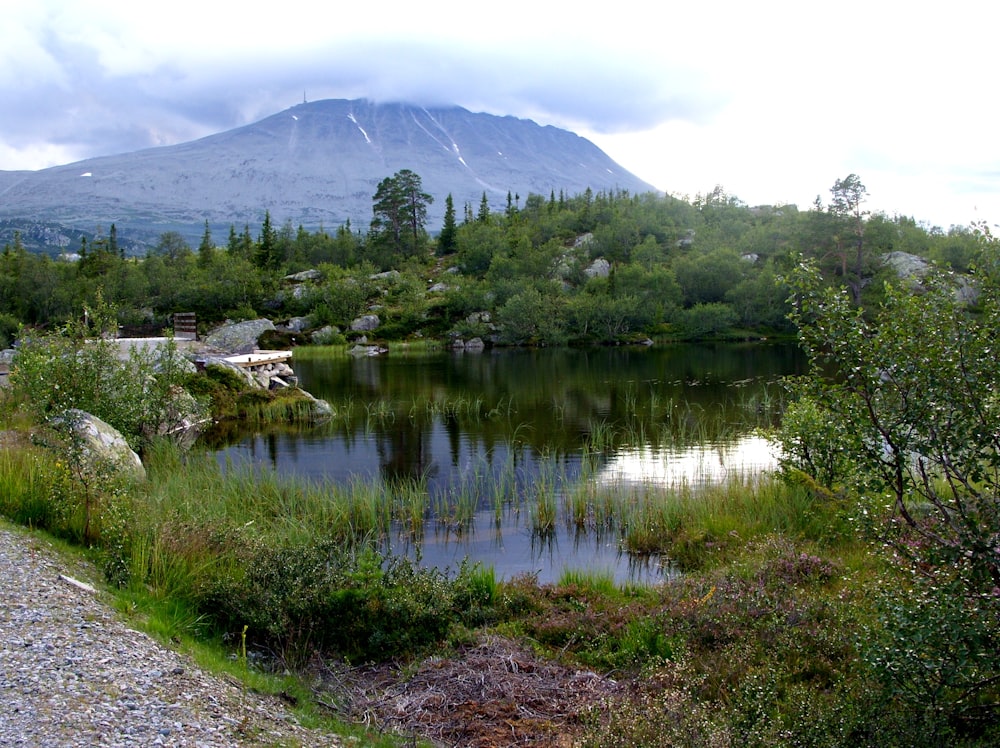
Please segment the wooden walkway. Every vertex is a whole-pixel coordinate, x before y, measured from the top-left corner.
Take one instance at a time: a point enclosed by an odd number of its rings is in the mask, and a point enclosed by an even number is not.
[[[284,363],[288,361],[292,358],[292,351],[270,350],[259,350],[252,353],[229,356],[223,357],[227,362],[243,368],[254,368],[271,364]]]

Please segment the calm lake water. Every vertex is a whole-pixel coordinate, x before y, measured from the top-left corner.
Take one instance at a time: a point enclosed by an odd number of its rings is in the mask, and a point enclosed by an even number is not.
[[[375,481],[417,483],[428,497],[426,530],[418,540],[401,528],[387,541],[393,552],[408,554],[427,565],[454,569],[465,559],[493,565],[499,578],[532,572],[540,582],[556,581],[566,568],[612,573],[618,581],[644,582],[658,578],[670,568],[662,559],[636,558],[620,551],[618,538],[578,532],[569,522],[557,521],[552,532],[535,531],[535,498],[542,489],[557,498],[586,482],[598,490],[618,490],[668,484],[700,485],[738,471],[758,472],[773,465],[774,453],[756,429],[773,424],[780,411],[781,377],[803,371],[805,360],[796,346],[758,343],[571,350],[507,350],[294,361],[301,387],[330,402],[341,415],[330,423],[299,429],[277,428],[266,433],[230,433],[214,445],[222,464],[250,464],[318,482]]]

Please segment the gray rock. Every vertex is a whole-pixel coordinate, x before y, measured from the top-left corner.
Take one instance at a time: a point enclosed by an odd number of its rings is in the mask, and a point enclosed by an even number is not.
[[[189,447],[194,442],[202,426],[210,421],[210,414],[184,387],[174,386],[169,391],[163,420],[158,428],[158,433],[169,436]]]
[[[968,278],[960,275],[956,280],[957,286],[955,290],[956,298],[959,302],[969,305],[975,304],[979,301],[980,289]]]
[[[305,317],[294,317],[289,319],[286,324],[282,326],[284,329],[294,333],[300,333],[309,327],[309,320]]]
[[[608,277],[610,274],[610,264],[605,258],[597,258],[584,272],[587,277]]]
[[[899,251],[895,251],[883,255],[882,259],[885,264],[895,272],[900,279],[915,278],[922,278],[930,270],[931,266],[928,262],[921,257],[904,252]]]
[[[428,290],[430,292],[438,293],[447,291],[451,287],[446,284],[439,282],[430,286]]]
[[[121,433],[98,417],[77,409],[71,409],[61,416],[53,420],[53,424],[68,431],[72,438],[79,443],[84,459],[84,468],[93,472],[102,472],[108,465],[137,480],[145,480],[146,474],[140,458],[131,448]]]
[[[381,346],[357,344],[347,351],[351,355],[356,357],[375,356],[382,354],[387,353],[388,349]]]
[[[318,345],[326,345],[331,343],[341,332],[339,328],[335,326],[327,325],[313,332],[311,336],[312,342]]]
[[[322,279],[322,274],[317,269],[310,269],[297,273],[288,275],[283,278],[284,282],[295,283],[302,283],[310,281],[316,281]]]
[[[908,280],[914,288],[920,288],[924,277],[932,270],[933,265],[925,259],[915,255],[899,251],[893,251],[882,256],[883,262],[902,280]],[[968,277],[960,275],[954,275],[955,297],[960,303],[973,304],[978,300],[979,290]]]
[[[474,352],[481,351],[485,349],[485,344],[483,340],[479,337],[475,337],[465,343],[465,350]]]
[[[490,311],[481,311],[479,312],[473,312],[466,317],[466,321],[470,324],[490,324],[492,320]]]
[[[155,357],[152,363],[154,371],[159,374],[168,371],[179,371],[188,374],[192,374],[196,372],[197,368],[192,358],[175,345],[164,345],[157,348],[155,353]]]
[[[275,330],[275,325],[268,319],[259,319],[222,326],[210,333],[205,340],[205,345],[213,349],[233,354],[252,352],[258,345],[258,339],[264,332]]]
[[[326,400],[318,399],[307,391],[301,390],[302,395],[311,402],[311,409],[310,416],[315,420],[320,420],[334,416],[335,412],[332,406]]]
[[[370,314],[368,315],[364,315],[353,320],[350,327],[352,331],[361,331],[366,332],[375,330],[380,326],[380,320],[378,315]]]

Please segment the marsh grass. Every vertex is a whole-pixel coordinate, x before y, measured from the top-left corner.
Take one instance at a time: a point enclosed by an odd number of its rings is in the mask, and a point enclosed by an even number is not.
[[[461,536],[474,528],[475,515],[478,509],[478,496],[467,483],[463,483],[457,490],[438,495],[433,501],[438,527],[446,532]]]
[[[529,509],[532,533],[540,537],[550,537],[555,534],[558,520],[558,506],[553,486],[540,482],[536,488],[534,499]]]
[[[663,554],[683,570],[702,568],[725,559],[732,551],[757,538],[776,533],[816,541],[838,542],[844,539],[848,521],[835,506],[802,487],[790,486],[771,476],[737,476],[722,483],[695,488],[689,485],[633,487],[610,493],[609,523],[617,529],[624,551],[639,555]]]
[[[616,582],[613,572],[597,569],[582,570],[578,569],[564,569],[561,573],[557,582],[559,587],[573,587],[583,590],[589,594],[604,595],[610,597],[616,596],[621,590]]]
[[[64,486],[68,478],[64,469],[51,454],[26,446],[22,448],[0,448],[0,512],[19,524],[58,532],[60,508],[54,497],[64,494]]]
[[[394,515],[406,534],[418,542],[424,535],[426,520],[430,505],[429,497],[425,484],[414,482],[408,482],[397,485],[394,492],[396,508]]]
[[[237,405],[239,419],[248,424],[262,424],[308,422],[313,419],[313,409],[311,401],[298,395],[297,391],[293,390],[277,394],[264,391],[252,390],[239,398]]]
[[[510,420],[517,411],[511,398],[503,398],[491,404],[482,397],[458,393],[442,397],[438,394],[425,394],[412,396],[407,400],[397,400],[381,398],[365,402],[363,412],[357,407],[352,398],[331,402],[334,412],[333,422],[338,426],[352,430],[358,426],[368,433],[376,431],[378,427],[404,421],[421,424],[427,424],[440,421],[479,426],[483,421]],[[516,435],[509,440],[516,441]]]

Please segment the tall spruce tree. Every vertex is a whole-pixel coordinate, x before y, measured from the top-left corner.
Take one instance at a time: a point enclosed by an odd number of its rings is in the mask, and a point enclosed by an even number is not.
[[[258,266],[264,269],[277,269],[280,264],[277,233],[273,226],[269,211],[266,211],[258,243],[256,256],[255,259]]]
[[[445,205],[445,213],[442,228],[438,238],[437,250],[439,255],[448,255],[456,252],[456,238],[457,230],[454,203],[452,195],[449,193],[446,198]]]
[[[211,236],[208,220],[206,219],[204,226],[204,230],[201,241],[198,248],[198,262],[201,267],[207,267],[211,265],[213,258],[214,249]]]

